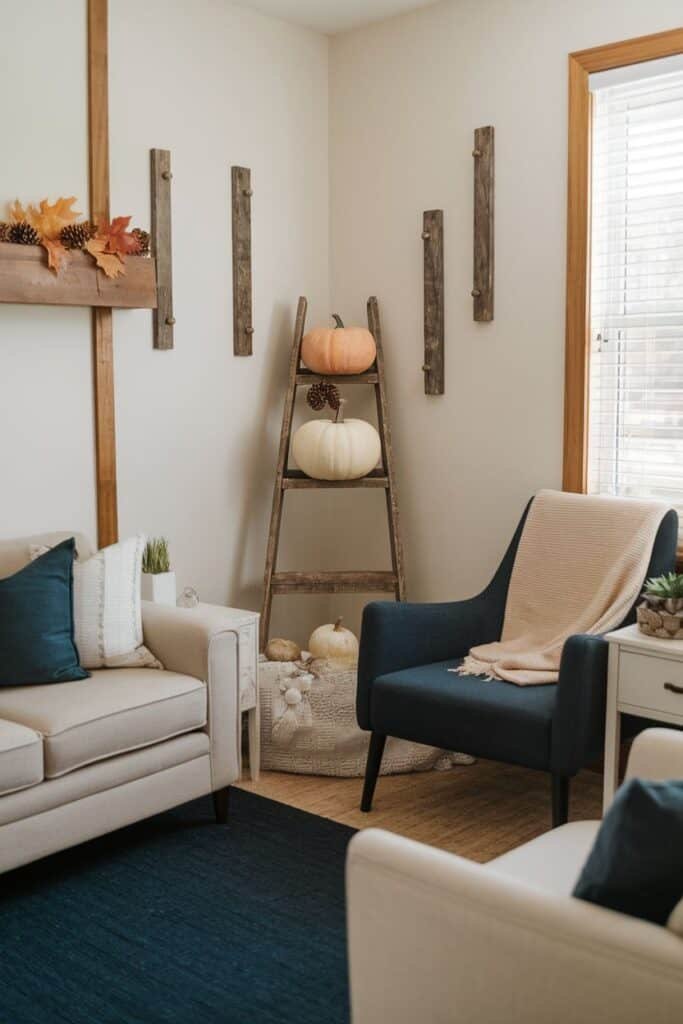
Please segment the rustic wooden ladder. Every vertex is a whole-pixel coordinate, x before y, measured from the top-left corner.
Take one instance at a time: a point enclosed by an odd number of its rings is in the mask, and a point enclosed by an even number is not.
[[[363,374],[325,377],[330,380],[342,382],[364,381],[375,387],[378,426],[381,443],[381,467],[359,479],[332,481],[313,479],[298,470],[287,468],[297,387],[308,386],[321,376],[301,367],[301,350],[307,307],[307,298],[301,297],[298,303],[283,416],[265,568],[263,605],[260,623],[260,645],[262,651],[268,641],[273,596],[292,594],[390,592],[400,601],[405,599],[404,565],[385,384],[385,370],[378,302],[374,296],[367,301],[368,328],[376,340],[376,364]],[[385,490],[392,566],[391,571],[298,571],[276,572],[285,491],[290,490],[332,488],[381,488]]]

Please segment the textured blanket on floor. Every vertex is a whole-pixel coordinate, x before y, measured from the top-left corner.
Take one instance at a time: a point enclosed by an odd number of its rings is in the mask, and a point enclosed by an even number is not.
[[[600,634],[619,626],[636,600],[646,575],[657,530],[668,509],[663,503],[541,490],[532,502],[519,543],[509,585],[501,641],[473,647],[458,670],[462,674],[477,675],[523,685],[557,682],[562,647],[569,636],[576,634]]]

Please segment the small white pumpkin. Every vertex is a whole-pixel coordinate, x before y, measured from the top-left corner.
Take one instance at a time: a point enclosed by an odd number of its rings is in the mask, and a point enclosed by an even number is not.
[[[301,648],[293,641],[281,638],[272,638],[266,646],[265,651],[266,660],[280,662],[297,662],[301,657]]]
[[[342,619],[338,618],[334,624],[326,624],[319,627],[313,632],[309,640],[308,649],[315,658],[322,658],[334,666],[354,666],[358,660],[359,645],[356,637],[351,631],[341,625]]]
[[[334,421],[323,419],[312,420],[303,424],[295,433],[292,440],[292,452],[295,463],[305,474],[314,479],[331,480],[357,479],[366,475],[377,466],[381,453],[381,445],[378,433],[371,424],[359,419],[344,420],[342,399]]]

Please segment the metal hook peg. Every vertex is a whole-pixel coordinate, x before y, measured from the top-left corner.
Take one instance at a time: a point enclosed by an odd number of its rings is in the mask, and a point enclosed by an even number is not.
[[[253,195],[253,189],[251,188],[247,188],[243,189],[243,194],[248,197],[254,196]]]
[[[171,316],[169,316],[165,318],[165,323],[170,326],[171,326],[175,325],[176,321],[175,317]]]
[[[481,292],[479,289],[475,288],[471,290],[471,296],[475,298],[479,297],[481,296]]]
[[[431,236],[429,231],[423,231],[421,234],[421,238],[424,240],[428,240]]]
[[[247,326],[249,327],[245,327],[245,333],[248,335],[253,335],[254,333],[254,327],[252,326]]]
[[[472,156],[476,158],[481,157],[482,153],[483,152],[479,149],[473,149],[472,152]]]
[[[171,171],[166,170],[161,173],[161,177],[165,180],[169,181],[171,180],[173,176]]]
[[[426,364],[422,366],[422,372],[426,373],[431,371],[431,366]]]

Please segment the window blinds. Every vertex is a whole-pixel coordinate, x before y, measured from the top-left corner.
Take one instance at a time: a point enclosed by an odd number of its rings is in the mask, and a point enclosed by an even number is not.
[[[662,499],[677,508],[683,526],[683,69],[597,88],[593,94],[592,214],[588,477],[588,492]]]

